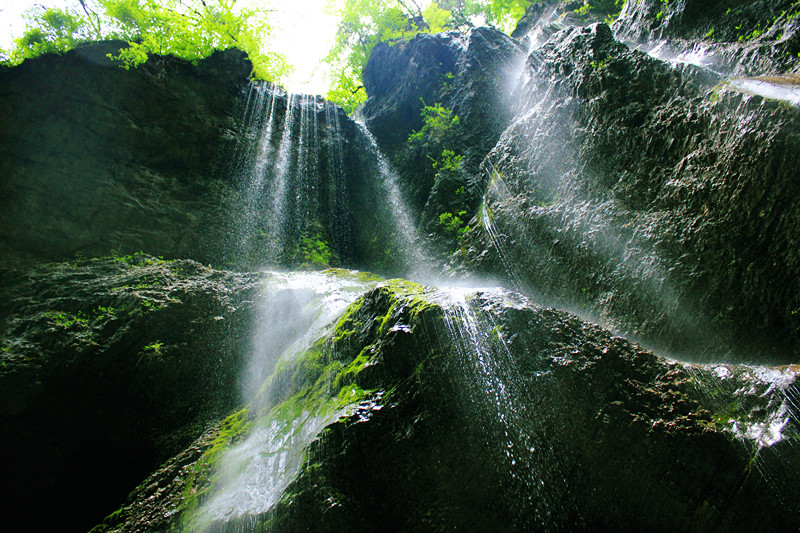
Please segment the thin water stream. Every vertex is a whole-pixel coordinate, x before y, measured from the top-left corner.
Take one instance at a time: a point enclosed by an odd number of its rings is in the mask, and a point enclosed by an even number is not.
[[[364,122],[357,122],[359,129],[367,140],[377,165],[380,183],[391,211],[392,221],[395,227],[394,235],[397,241],[395,251],[401,256],[402,262],[406,269],[404,276],[410,279],[421,280],[432,280],[435,276],[436,268],[425,249],[424,242],[417,229],[410,211],[399,188],[397,176],[391,167],[381,150],[375,138]]]

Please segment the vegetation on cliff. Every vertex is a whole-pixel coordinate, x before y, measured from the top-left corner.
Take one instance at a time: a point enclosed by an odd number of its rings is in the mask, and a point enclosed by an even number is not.
[[[125,69],[147,62],[149,54],[171,55],[192,61],[207,57],[214,51],[234,47],[246,52],[254,66],[255,76],[264,79],[278,79],[287,72],[288,66],[284,56],[270,49],[270,20],[266,10],[259,8],[234,9],[237,0],[79,0],[82,10],[40,6],[27,14],[27,27],[25,33],[15,41],[16,48],[8,54],[8,61],[11,65],[50,52],[62,53],[88,42],[100,40],[125,40],[129,46],[120,49],[113,57],[119,60]]]

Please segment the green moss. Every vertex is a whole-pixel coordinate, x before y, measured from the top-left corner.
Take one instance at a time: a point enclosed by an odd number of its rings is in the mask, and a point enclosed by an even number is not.
[[[323,271],[323,273],[344,279],[351,279],[360,283],[376,283],[385,280],[380,276],[370,272],[354,271],[336,268],[331,268]]]
[[[187,512],[196,509],[200,501],[211,489],[217,480],[216,467],[224,451],[244,436],[250,428],[252,423],[249,417],[249,408],[244,408],[228,416],[221,424],[219,433],[210,446],[192,468],[187,478],[182,497],[183,501],[182,506],[183,516],[187,517]]]
[[[246,409],[233,414],[224,422],[217,438],[194,467],[186,483],[182,508],[184,530],[198,526],[199,515],[193,512],[219,480],[215,469],[223,452],[246,434],[252,426],[277,427],[279,432],[299,431],[297,421],[301,421],[300,427],[312,420],[326,424],[333,421],[352,406],[379,394],[377,389],[366,387],[362,372],[375,363],[374,354],[379,353],[375,344],[392,324],[392,319],[404,313],[419,313],[437,306],[425,297],[426,289],[421,285],[403,280],[389,280],[352,304],[331,330],[300,355],[280,360],[275,371],[262,389],[257,402],[264,406],[256,413]],[[374,304],[382,311],[377,315]]]

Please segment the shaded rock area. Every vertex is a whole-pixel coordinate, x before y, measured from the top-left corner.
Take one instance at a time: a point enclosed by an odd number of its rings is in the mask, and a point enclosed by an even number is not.
[[[413,40],[375,46],[363,74],[364,84],[369,97],[361,112],[367,125],[389,157],[399,175],[401,187],[411,209],[419,218],[419,224],[427,233],[442,234],[438,217],[443,213],[466,212],[461,218],[474,215],[480,196],[479,164],[495,143],[511,118],[509,96],[518,68],[524,60],[524,51],[516,41],[494,29],[479,26],[465,33],[452,32],[432,35],[419,35]],[[421,114],[424,107],[437,105],[449,110],[458,121],[456,126],[433,132],[417,144],[408,142],[409,135],[422,129],[425,123]],[[465,159],[450,168],[443,168],[443,150]]]
[[[0,72],[0,239],[5,263],[29,260],[64,260],[79,252],[87,256],[107,255],[112,249],[126,254],[141,250],[170,257],[193,257],[207,262],[214,245],[204,246],[217,226],[217,206],[224,194],[225,184],[210,177],[217,151],[236,137],[236,104],[247,84],[251,66],[241,51],[218,52],[194,65],[172,57],[154,58],[139,68],[125,71],[105,56],[116,52],[124,43],[111,41],[86,45],[60,56],[48,54]]]
[[[723,0],[717,1],[695,0],[680,0],[673,2],[662,2],[658,0],[644,0],[636,2],[626,2],[621,14],[613,26],[619,39],[644,44],[664,41],[675,54],[701,50],[712,67],[723,72],[753,76],[778,73],[798,72],[798,54],[800,50],[800,4],[795,0]]]
[[[35,518],[40,529],[139,532],[198,531],[795,531],[800,529],[800,436],[797,357],[800,352],[800,212],[795,172],[800,166],[800,106],[744,92],[715,69],[662,61],[630,48],[669,38],[679,51],[713,35],[723,64],[738,73],[796,73],[796,2],[711,2],[708,15],[695,0],[629,2],[614,26],[582,23],[614,14],[615,1],[532,5],[514,38],[485,27],[377,45],[363,75],[369,97],[356,123],[330,102],[249,80],[250,64],[235,50],[193,64],[163,56],[127,72],[105,57],[122,43],[95,43],[60,56],[46,55],[0,73],[0,409],[2,510]],[[495,279],[516,290],[437,288],[346,271],[326,271],[316,287],[301,274],[254,272],[268,264],[305,270],[340,265],[389,274],[424,270],[425,255],[439,255],[452,277]],[[411,217],[432,246],[420,249]],[[695,362],[681,363],[656,355],[649,348]]]
[[[125,44],[111,41],[86,45],[62,55],[45,55],[0,72],[0,247],[4,265],[24,265],[39,261],[104,256],[114,251],[124,255],[140,251],[170,258],[188,258],[225,267],[257,268],[266,264],[291,268],[347,266],[398,272],[397,259],[390,257],[395,227],[368,140],[339,106],[314,96],[292,95],[268,82],[251,83],[247,77],[252,67],[241,51],[218,52],[194,64],[171,57],[154,57],[139,68],[124,70],[105,56]]]
[[[799,492],[795,420],[788,421],[797,392],[795,368],[758,371],[729,365],[691,366],[668,361],[569,314],[535,305],[519,295],[499,289],[469,291],[432,289],[393,280],[364,295],[306,354],[280,364],[260,404],[227,418],[219,431],[211,432],[157,472],[132,494],[132,500],[95,531],[168,531],[172,529],[224,531],[436,531],[447,530],[506,531],[569,530],[740,531],[797,529]],[[270,511],[229,515],[224,521],[198,522],[205,505],[224,486],[215,470],[226,442],[236,444],[261,427],[275,427],[284,415],[299,408],[313,413],[332,403],[342,410],[340,418],[320,432],[303,453],[302,467]]]
[[[66,531],[87,530],[102,516],[117,507],[129,491],[156,466],[180,450],[241,401],[238,386],[249,344],[254,299],[260,286],[260,275],[213,270],[188,260],[165,261],[140,254],[130,256],[50,264],[26,270],[0,270],[0,340],[3,360],[0,369],[0,450],[6,459],[1,466],[3,510],[36,517],[37,528]]]

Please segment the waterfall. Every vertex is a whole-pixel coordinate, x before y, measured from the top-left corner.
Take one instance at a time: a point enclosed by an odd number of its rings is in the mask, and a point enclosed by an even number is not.
[[[391,221],[395,243],[395,250],[405,270],[404,275],[411,279],[431,280],[435,275],[434,266],[424,247],[424,242],[419,234],[408,207],[399,188],[397,177],[365,123],[357,122],[359,129],[368,142],[376,163],[381,188],[390,209]]]
[[[500,302],[512,309],[528,306],[531,296],[540,292],[562,308],[576,309],[605,327],[634,339],[648,337],[648,320],[634,324],[624,320],[644,308],[663,317],[692,344],[697,335],[714,339],[714,333],[670,279],[671,268],[653,243],[660,213],[649,218],[609,192],[602,169],[581,150],[576,140],[583,133],[577,116],[587,110],[575,95],[564,94],[542,66],[545,42],[554,34],[571,30],[557,21],[554,7],[529,34],[529,58],[517,77],[512,123],[480,167],[487,181],[477,219],[484,237],[513,288],[528,292],[527,297],[498,288],[433,287],[427,294],[440,309],[446,337],[442,349],[455,359],[460,372],[459,406],[480,421],[483,437],[500,459],[503,483],[524,496],[520,517],[532,509],[533,517],[520,518],[522,524],[552,525],[551,516],[572,515],[570,524],[590,523],[571,491],[582,483],[557,446],[582,435],[567,422],[559,443],[550,440],[553,425],[562,423],[539,405],[531,390],[552,396],[548,402],[571,402],[545,361],[540,368],[523,370],[508,344],[514,336],[491,307]],[[311,273],[265,271],[247,369],[242,378],[242,396],[247,403],[250,426],[243,438],[232,445],[218,462],[214,486],[185,525],[189,531],[227,531],[229,525],[268,515],[304,467],[309,448],[324,429],[351,412],[354,404],[326,397],[293,404],[293,394],[303,394],[274,379],[278,372],[322,351],[320,343],[357,299],[379,284],[354,272],[334,271]],[[353,250],[349,211],[354,194],[345,151],[345,121],[336,107],[313,97],[281,93],[276,87],[256,86],[248,96],[243,124],[248,145],[243,151],[246,199],[239,246],[252,246],[254,230],[266,242],[258,257],[261,265],[286,265],[303,240],[320,237],[320,228],[332,228],[340,234],[330,236],[340,254]],[[363,140],[377,196],[358,208],[375,211],[390,234],[387,244],[403,276],[438,285],[437,268],[401,191],[399,179],[364,121],[357,121],[354,128]],[[742,422],[750,413],[732,419],[726,430],[749,447],[768,447],[788,438],[784,430],[799,414],[793,385],[796,373],[753,366],[740,369],[763,395],[776,391],[781,401],[756,421]],[[725,380],[732,365],[706,366],[688,365],[704,398],[737,396]],[[602,285],[602,276],[622,282],[629,292],[621,297]],[[588,273],[583,279],[575,274],[575,262],[585,262]],[[588,365],[603,365],[603,347]],[[397,323],[391,331],[402,331],[405,326]],[[709,372],[720,377],[709,384]]]
[[[232,170],[230,180],[238,185],[238,199],[230,209],[231,233],[227,254],[234,264],[258,268],[264,266],[317,268],[331,264],[350,261],[354,254],[349,189],[352,178],[344,153],[345,137],[341,124],[340,109],[318,97],[290,94],[269,83],[253,83],[247,96],[242,116],[242,135],[229,166]]]
[[[251,346],[250,361],[243,379],[243,393],[253,417],[252,427],[243,441],[226,450],[217,468],[215,488],[187,523],[190,531],[216,531],[215,524],[265,513],[275,504],[301,467],[306,448],[323,428],[341,416],[344,410],[323,402],[310,405],[311,411],[287,412],[271,398],[275,391],[269,377],[278,361],[289,365],[293,358],[307,351],[352,302],[377,283],[370,278],[346,271],[312,273],[265,272]]]
[[[251,83],[244,112],[243,126],[245,142],[234,155],[234,172],[238,174],[243,191],[242,207],[235,237],[234,256],[241,259],[253,245],[253,240],[260,224],[264,180],[268,178],[267,174],[272,158],[272,136],[274,125],[276,102],[282,92],[281,88],[269,83]],[[263,114],[267,110],[266,118]]]

